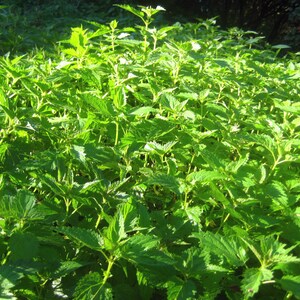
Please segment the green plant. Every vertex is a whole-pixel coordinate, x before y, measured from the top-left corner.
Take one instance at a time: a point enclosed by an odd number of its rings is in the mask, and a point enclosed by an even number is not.
[[[4,299],[243,299],[299,299],[299,227],[300,155],[299,57],[278,57],[278,53],[261,45],[255,33],[237,30],[221,31],[211,19],[195,24],[177,24],[163,28],[151,28],[152,15],[162,9],[121,7],[142,18],[144,26],[118,28],[118,21],[112,21],[107,25],[94,23],[95,30],[79,27],[73,28],[70,38],[62,41],[52,53],[38,49],[30,54],[0,57],[0,297]]]

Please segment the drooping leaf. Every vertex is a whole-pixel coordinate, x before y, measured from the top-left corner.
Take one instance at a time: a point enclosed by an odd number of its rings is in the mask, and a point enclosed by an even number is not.
[[[67,237],[75,242],[78,242],[91,249],[98,251],[102,250],[103,244],[103,238],[96,232],[91,229],[87,229],[78,227],[62,227],[58,228],[55,228],[55,230],[67,236]]]
[[[259,288],[262,283],[262,281],[266,280],[270,280],[273,278],[273,274],[271,270],[260,268],[261,269],[253,268],[249,268],[244,272],[243,276],[242,285],[241,287],[244,295],[246,299],[250,298],[259,291]]]

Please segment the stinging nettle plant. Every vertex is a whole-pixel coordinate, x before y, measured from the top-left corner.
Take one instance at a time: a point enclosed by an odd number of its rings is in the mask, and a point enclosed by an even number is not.
[[[300,174],[299,57],[295,55],[279,58],[276,49],[261,43],[254,33],[233,29],[225,32],[216,27],[214,19],[151,29],[154,17],[162,8],[119,6],[142,20],[143,26],[121,27],[122,20],[114,20],[104,24],[90,22],[87,28],[83,26],[72,28],[70,38],[58,43],[53,52],[38,49],[21,55],[6,54],[0,61],[0,299],[11,299],[177,299],[299,299],[299,208]]]

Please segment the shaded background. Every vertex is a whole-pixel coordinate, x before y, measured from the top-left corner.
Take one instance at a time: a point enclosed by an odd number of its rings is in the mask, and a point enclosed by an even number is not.
[[[195,22],[199,19],[204,19],[216,17],[217,24],[223,28],[239,27],[245,30],[253,30],[266,37],[267,41],[273,44],[286,44],[290,46],[292,51],[300,51],[300,1],[294,0],[155,0],[149,1],[139,0],[40,0],[5,0],[0,2],[5,8],[0,9],[0,53],[13,52],[21,52],[37,46],[47,47],[68,35],[71,27],[83,25],[88,26],[87,20],[94,21],[101,23],[106,23],[113,19],[119,20],[121,25],[130,22],[137,22],[136,18],[112,4],[124,4],[153,6],[162,5],[167,11],[156,19],[161,24],[171,24],[177,22]]]

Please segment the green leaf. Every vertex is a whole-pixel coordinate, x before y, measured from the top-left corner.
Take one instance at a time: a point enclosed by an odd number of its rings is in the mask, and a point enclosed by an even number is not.
[[[183,282],[182,282],[178,280],[178,282],[172,282],[167,285],[168,300],[175,300],[173,299],[180,300],[191,300],[195,299],[195,296],[197,292],[197,288],[192,280],[187,280]]]
[[[167,281],[175,272],[173,259],[163,252],[157,249],[158,247],[159,240],[152,236],[148,235],[144,235],[138,234],[138,235],[131,237],[120,247],[120,251],[123,258],[134,264],[140,272],[141,272],[148,278],[155,282],[160,283]]]
[[[17,284],[18,280],[25,276],[24,275],[24,274],[14,266],[8,265],[4,265],[0,266],[0,299],[10,299],[15,299],[13,298],[6,298],[3,296],[12,295],[9,290],[12,288]]]
[[[284,276],[279,280],[277,280],[281,285],[283,289],[288,291],[292,293],[297,299],[300,299],[300,274],[299,276],[295,276],[287,275],[285,276]]]
[[[30,192],[26,190],[19,190],[16,195],[17,196],[10,196],[6,195],[6,196],[0,198],[0,216],[3,215],[1,216],[11,217],[19,220],[22,219],[30,218],[30,215],[35,205],[36,200],[33,194]]]
[[[287,195],[285,186],[280,182],[276,181],[271,182],[273,183],[268,184],[265,188],[266,195],[267,195],[272,198],[273,206],[274,211],[277,210],[287,209],[289,206],[288,200],[289,200]]]
[[[152,185],[158,185],[168,189],[176,194],[180,194],[180,190],[179,187],[180,185],[176,177],[172,176],[173,175],[161,174],[154,174],[147,180],[147,184]]]
[[[15,232],[10,238],[8,243],[10,251],[11,251],[10,259],[13,261],[22,260],[31,260],[37,255],[39,248],[39,243],[37,238],[33,233],[27,232]]]
[[[96,272],[93,272],[86,275],[81,279],[79,281],[77,285],[76,286],[74,294],[74,300],[112,300],[113,296],[111,287],[107,284],[102,284],[103,280],[100,275],[100,274]]]
[[[277,49],[287,49],[292,48],[290,46],[283,44],[279,44],[272,46],[272,48]]]
[[[141,117],[142,117],[149,114],[150,113],[156,113],[157,111],[158,110],[150,106],[143,106],[145,107],[140,107],[135,109],[130,112],[130,114],[135,115]]]
[[[106,248],[112,250],[119,246],[119,242],[127,237],[127,233],[134,230],[137,226],[138,219],[137,216],[136,206],[134,205],[132,200],[130,200],[124,204],[118,205],[118,209],[110,223],[107,229],[106,234],[105,244]]]
[[[55,269],[54,276],[56,278],[60,278],[64,277],[82,267],[83,266],[87,265],[87,263],[85,263],[74,261],[64,261],[60,262],[60,265],[56,271]]]
[[[83,163],[87,162],[86,161],[86,157],[85,148],[82,146],[77,145],[73,145],[71,150],[72,150],[73,153],[75,157]]]
[[[247,299],[248,299],[258,292],[260,286],[264,280],[270,280],[273,278],[273,274],[271,270],[260,268],[261,269],[254,268],[250,268],[245,271],[243,275],[242,285],[241,287],[246,300]]]
[[[222,160],[214,153],[206,149],[201,149],[200,152],[200,154],[203,158],[209,165],[211,167],[214,169],[217,168],[223,168],[224,166]]]
[[[153,151],[157,153],[159,155],[163,155],[169,152],[173,146],[178,142],[175,141],[169,142],[165,144],[160,144],[154,141],[153,142],[149,142],[145,145],[144,149],[147,151],[153,152]]]
[[[55,230],[67,236],[67,237],[75,242],[79,242],[85,246],[89,248],[97,251],[101,251],[103,246],[103,240],[101,236],[96,232],[90,229],[81,228],[77,227],[62,227],[58,228],[55,228]]]
[[[63,196],[66,194],[65,187],[61,184],[53,177],[49,174],[44,174],[46,175],[40,174],[38,176],[42,183],[44,185],[50,189],[55,195]]]
[[[143,20],[144,18],[144,12],[136,9],[129,5],[123,4],[115,4],[115,6],[117,6],[127,11],[128,11],[137,16]]]
[[[209,253],[213,253],[221,257],[225,257],[228,262],[233,266],[238,267],[244,265],[247,259],[246,253],[241,245],[239,245],[237,241],[233,238],[226,236],[222,236],[219,234],[214,234],[210,232],[204,233],[193,233],[192,235],[200,240],[201,247],[205,248]]]

